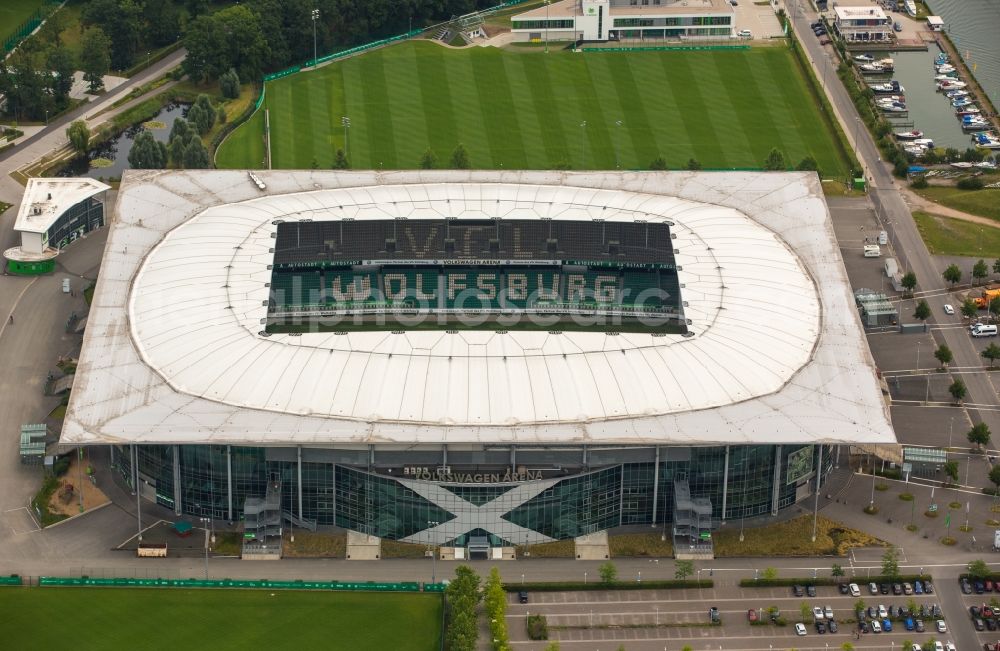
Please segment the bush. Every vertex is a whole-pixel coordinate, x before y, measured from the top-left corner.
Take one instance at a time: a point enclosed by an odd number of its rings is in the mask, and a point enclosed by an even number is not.
[[[984,185],[983,181],[977,177],[964,177],[957,182],[957,188],[965,190],[979,190],[983,189]]]
[[[57,458],[53,465],[53,475],[58,478],[63,476],[67,473],[71,463],[71,457],[68,455]]]
[[[620,581],[610,584],[603,583],[598,580],[591,580],[585,583],[581,581],[575,581],[512,583],[507,583],[503,585],[505,592],[517,592],[521,591],[542,592],[584,591],[599,590],[627,590],[640,589],[647,590],[660,589],[697,589],[712,588],[714,584],[713,580],[645,580],[640,583],[629,581]]]
[[[899,499],[903,501],[912,501],[914,500],[914,496],[910,493],[902,493],[899,495]]]
[[[910,183],[910,187],[914,189],[922,189],[927,188],[929,184],[924,176],[919,176]]]
[[[547,622],[545,615],[535,614],[530,614],[527,619],[527,632],[530,639],[535,640],[544,640],[548,639]]]

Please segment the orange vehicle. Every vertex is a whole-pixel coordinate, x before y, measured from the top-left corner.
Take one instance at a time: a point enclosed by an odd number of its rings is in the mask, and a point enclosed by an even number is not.
[[[973,299],[979,309],[986,309],[993,298],[1000,297],[1000,287],[995,289],[987,289],[983,290],[982,295]]]

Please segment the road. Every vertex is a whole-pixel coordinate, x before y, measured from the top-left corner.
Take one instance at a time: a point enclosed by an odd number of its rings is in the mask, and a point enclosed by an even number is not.
[[[870,199],[879,220],[890,235],[890,247],[902,268],[913,271],[917,277],[919,290],[924,292],[932,311],[932,324],[942,315],[944,303],[956,304],[942,276],[943,269],[938,269],[925,245],[888,165],[882,162],[880,153],[868,130],[856,127],[860,117],[845,88],[837,82],[836,69],[827,50],[813,34],[809,25],[819,17],[803,0],[788,0],[789,13],[797,36],[812,62],[818,77],[834,81],[826,84],[827,94],[845,132],[852,140],[856,133],[855,151],[870,181]],[[954,354],[953,367],[982,367],[984,362],[964,328],[935,330],[935,342],[947,344]],[[968,388],[966,402],[978,405],[997,406],[997,393],[987,373],[966,373],[962,377]],[[985,421],[993,432],[1000,432],[1000,412],[969,408],[969,416],[973,423]],[[910,316],[912,312],[901,306],[900,314],[904,321],[914,321]],[[927,369],[936,366],[928,354]]]

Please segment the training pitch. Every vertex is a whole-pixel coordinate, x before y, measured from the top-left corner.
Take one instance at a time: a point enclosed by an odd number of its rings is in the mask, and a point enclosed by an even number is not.
[[[0,609],[5,649],[46,649],[71,648],[79,650],[136,649],[212,649],[217,650],[276,649],[391,649],[403,651],[437,651],[440,645],[442,596],[426,594],[245,590],[209,590],[105,588],[12,588],[0,588]]]
[[[342,117],[350,118],[346,149],[352,168],[418,168],[424,151],[430,148],[445,168],[457,143],[465,144],[473,168],[553,169],[645,169],[660,155],[671,169],[683,168],[692,157],[708,169],[760,168],[772,147],[782,150],[790,167],[811,154],[825,177],[846,177],[848,163],[790,51],[785,46],[701,51],[574,52],[536,48],[481,48],[449,49],[424,40],[395,45],[267,83],[264,105],[269,111],[273,168],[331,168],[336,149],[346,147]],[[221,146],[217,161],[220,167],[258,167],[263,159],[263,120],[260,112],[233,133]]]

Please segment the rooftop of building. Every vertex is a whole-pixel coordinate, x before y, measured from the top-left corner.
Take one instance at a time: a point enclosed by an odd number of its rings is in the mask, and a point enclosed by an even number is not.
[[[611,18],[634,16],[662,16],[685,15],[708,13],[716,14],[721,13],[728,14],[736,12],[728,0],[683,0],[671,1],[663,0],[662,4],[615,5],[608,10]],[[559,2],[554,2],[549,5],[536,8],[514,16],[511,20],[554,20],[570,18],[581,15],[579,0],[563,0]]]
[[[44,233],[67,209],[88,198],[110,189],[110,186],[93,179],[82,178],[29,178],[25,190],[18,212],[14,227],[15,231]]]
[[[834,8],[837,18],[843,20],[858,20],[862,19],[881,20],[885,20],[887,16],[881,7],[869,4],[855,6],[847,6],[839,5]]]
[[[816,174],[802,173],[413,171],[405,172],[261,171],[264,192],[241,171],[128,171],[121,185],[62,435],[61,443],[366,444],[370,443],[689,444],[847,442],[891,443],[895,440]],[[484,331],[317,332],[274,334],[263,332],[277,222],[439,218],[530,219],[670,222],[690,336],[608,332]]]

